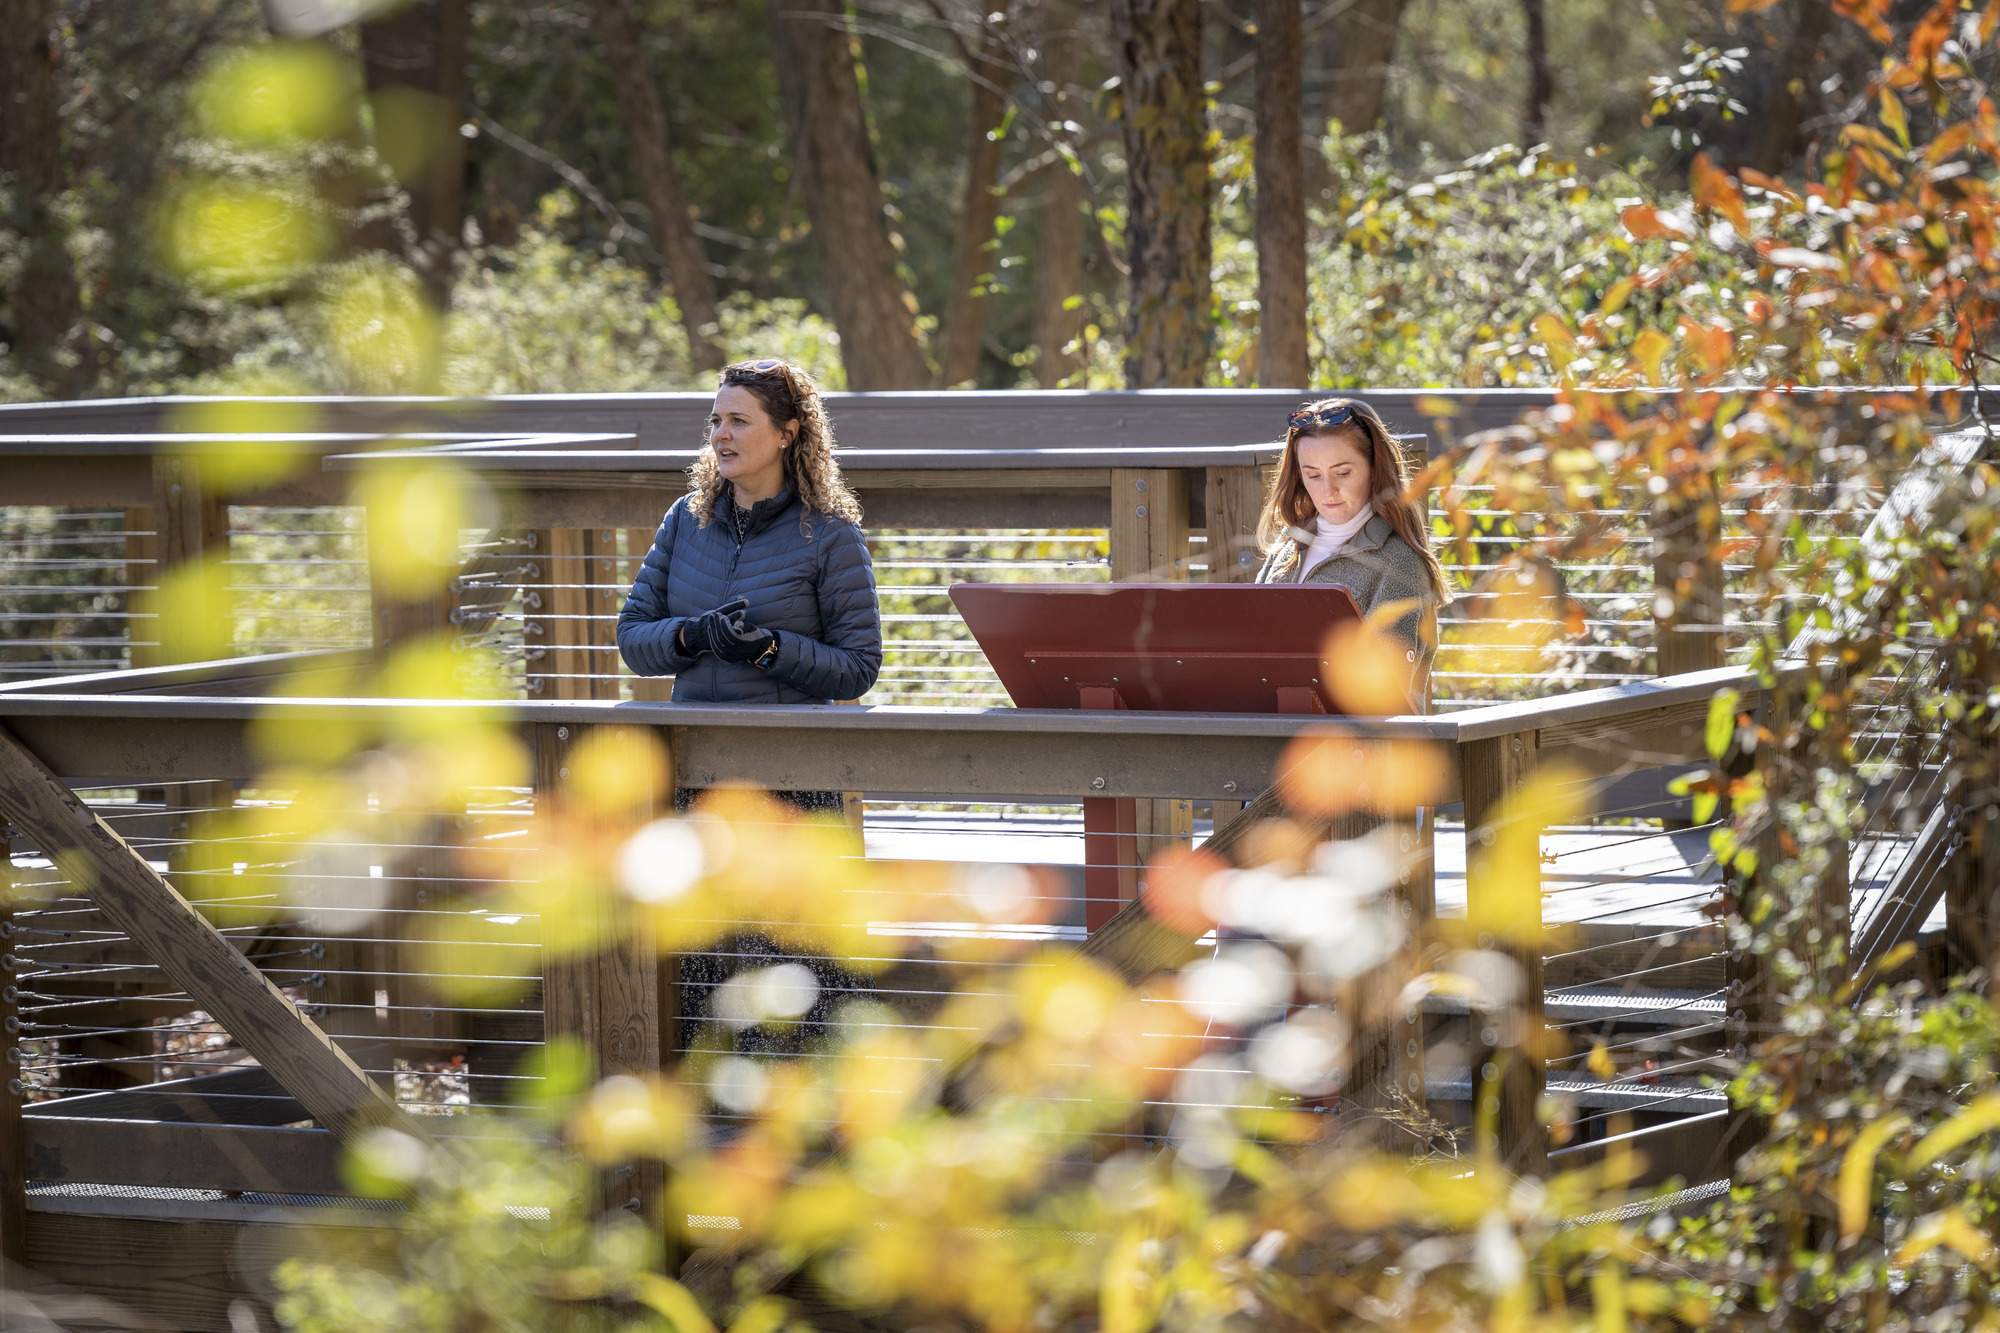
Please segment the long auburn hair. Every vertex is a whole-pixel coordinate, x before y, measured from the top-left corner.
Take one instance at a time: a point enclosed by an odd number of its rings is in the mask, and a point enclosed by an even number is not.
[[[1439,605],[1451,603],[1452,593],[1431,543],[1428,515],[1404,493],[1409,479],[1403,455],[1374,408],[1361,400],[1335,397],[1305,403],[1299,411],[1317,412],[1346,408],[1352,413],[1348,423],[1331,427],[1289,427],[1273,487],[1260,516],[1257,538],[1266,555],[1276,555],[1290,545],[1295,561],[1303,547],[1292,533],[1316,519],[1317,509],[1301,478],[1297,456],[1297,441],[1312,436],[1346,437],[1369,459],[1373,509],[1423,559],[1431,587]]]
[[[815,512],[859,525],[863,513],[858,499],[847,485],[833,456],[834,430],[814,380],[806,370],[783,360],[734,363],[720,371],[717,387],[738,386],[753,394],[781,434],[789,423],[798,422],[797,434],[783,448],[784,473],[801,501],[800,531],[809,538],[812,534],[811,517]],[[691,488],[687,504],[699,527],[706,528],[729,482],[720,475],[713,445],[705,431],[702,450],[689,470]]]

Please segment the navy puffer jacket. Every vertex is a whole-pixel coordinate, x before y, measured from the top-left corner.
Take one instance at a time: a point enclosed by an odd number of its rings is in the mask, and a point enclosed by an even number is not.
[[[716,516],[704,527],[698,525],[685,495],[668,510],[618,620],[617,641],[623,660],[642,676],[674,675],[673,701],[782,704],[823,703],[857,698],[874,685],[882,662],[880,619],[870,558],[861,529],[854,524],[819,513],[811,514],[811,537],[801,531],[801,504],[789,484],[783,492],[752,507],[741,538],[730,516],[733,497],[725,491],[715,502]],[[706,655],[692,659],[680,651],[676,637],[684,621],[738,598],[748,598],[747,621],[779,634],[780,651],[768,670]]]

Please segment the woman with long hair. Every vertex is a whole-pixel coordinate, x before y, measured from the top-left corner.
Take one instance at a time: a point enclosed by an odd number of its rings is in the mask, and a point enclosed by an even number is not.
[[[856,698],[874,685],[882,662],[880,616],[858,501],[843,480],[833,456],[833,429],[814,382],[804,370],[780,359],[731,364],[722,371],[702,450],[690,471],[691,489],[668,510],[618,620],[617,641],[623,660],[640,676],[674,676],[674,701],[778,704],[823,703]]]
[[[1408,602],[1409,606],[1387,629],[1405,642],[1409,661],[1426,677],[1434,646],[1425,637],[1426,612],[1452,601],[1451,591],[1430,540],[1428,515],[1404,493],[1408,479],[1402,454],[1375,409],[1358,399],[1328,398],[1306,404],[1291,414],[1274,485],[1260,517],[1258,540],[1267,557],[1256,581],[1341,585],[1351,592],[1364,615],[1387,603]]]
[[[880,616],[858,500],[844,482],[833,456],[833,428],[810,374],[783,360],[731,364],[722,371],[701,453],[690,470],[691,487],[667,512],[618,620],[617,639],[622,658],[640,676],[674,675],[674,701],[753,704],[826,703],[857,698],[873,686],[883,661]],[[750,929],[681,960],[679,1044],[714,1040],[723,1049],[751,1049],[778,1039],[719,1024],[712,1039],[699,1035],[703,1023],[714,1020],[712,995],[735,969],[789,959],[811,971],[818,994],[790,1041],[821,1035],[838,1005],[872,991],[871,983],[827,957],[795,955]],[[831,816],[843,808],[839,791],[779,791],[774,796],[802,812]],[[686,809],[701,793],[676,789],[675,806]]]

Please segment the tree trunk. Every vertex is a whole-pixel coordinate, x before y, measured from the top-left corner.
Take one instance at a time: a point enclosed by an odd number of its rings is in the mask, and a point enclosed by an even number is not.
[[[1309,117],[1316,110],[1315,136],[1324,131],[1325,120],[1338,119],[1348,134],[1372,130],[1381,118],[1400,18],[1408,0],[1356,0],[1346,15],[1331,25],[1320,45],[1320,71],[1308,93]]]
[[[694,230],[686,193],[672,153],[672,136],[658,88],[648,68],[630,0],[595,0],[593,19],[604,48],[643,199],[652,221],[652,242],[662,257],[696,365],[718,371],[726,360],[720,342],[718,297],[706,254]]]
[[[20,363],[49,392],[59,397],[78,391],[89,374],[87,365],[68,354],[80,319],[80,296],[58,207],[65,186],[52,0],[0,0],[0,171],[14,196],[11,224],[28,248],[14,295],[15,325],[9,340]]]
[[[1258,274],[1259,330],[1256,373],[1262,387],[1303,387],[1309,383],[1304,162],[1301,113],[1302,97],[1301,13],[1299,0],[1257,0],[1255,127],[1255,218]]]
[[[1530,78],[1523,117],[1523,147],[1529,147],[1545,142],[1548,134],[1548,114],[1554,93],[1553,77],[1549,62],[1545,0],[1522,0],[1526,25],[1526,47]]]
[[[1127,250],[1130,278],[1125,367],[1128,388],[1200,386],[1209,363],[1211,335],[1211,180],[1208,157],[1205,94],[1202,81],[1200,0],[1113,0],[1113,17],[1122,99],[1128,182]]]
[[[995,252],[991,244],[1001,199],[994,191],[1003,147],[996,133],[1005,115],[1009,69],[1000,35],[986,22],[969,71],[971,86],[971,134],[967,157],[967,174],[955,252],[953,285],[946,314],[938,384],[947,389],[977,377],[986,305],[985,287],[990,278]]]
[[[367,84],[375,115],[377,148],[410,196],[410,234],[397,236],[375,228],[364,234],[363,243],[403,253],[423,277],[427,290],[439,308],[448,306],[455,258],[461,243],[464,201],[465,141],[461,134],[467,91],[466,60],[469,31],[468,0],[418,0],[390,16],[362,24],[361,45]]]
[[[896,272],[896,250],[885,227],[885,202],[873,159],[842,0],[787,0],[771,12],[775,65],[791,133],[795,169],[808,216],[819,274],[838,333],[849,387],[856,390],[909,390],[929,387],[931,377],[915,327],[916,303]]]
[[[1749,164],[1770,175],[1781,175],[1800,150],[1800,132],[1805,103],[1803,84],[1831,22],[1831,7],[1822,0],[1799,0],[1793,7],[1793,36],[1773,70],[1771,93]]]
[[[1056,389],[1081,366],[1081,355],[1064,350],[1080,338],[1085,321],[1082,308],[1068,304],[1083,294],[1085,184],[1067,160],[1061,160],[1040,172],[1036,265],[1036,378],[1041,388]],[[1080,94],[1083,41],[1075,0],[1045,0],[1037,43],[1042,59],[1044,117],[1055,140],[1074,149],[1078,134],[1060,126],[1079,122],[1088,97]]]

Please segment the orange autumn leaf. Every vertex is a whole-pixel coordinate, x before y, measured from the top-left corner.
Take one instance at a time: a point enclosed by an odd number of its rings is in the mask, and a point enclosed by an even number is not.
[[[1747,237],[1751,230],[1747,212],[1740,192],[1734,180],[1704,153],[1695,158],[1691,170],[1691,184],[1695,201],[1699,207],[1718,213],[1728,219],[1739,233]]]
[[[1428,741],[1387,740],[1359,737],[1338,728],[1322,727],[1302,734],[1289,744],[1277,767],[1277,784],[1287,807],[1298,814],[1325,817],[1360,810],[1394,814],[1433,804],[1445,794],[1450,781],[1450,765],[1439,747]]]
[[[1621,214],[1621,223],[1635,240],[1664,239],[1678,239],[1690,236],[1692,232],[1648,205],[1636,204],[1626,207]]]
[[[1214,853],[1186,847],[1174,847],[1158,855],[1149,863],[1144,879],[1144,892],[1140,900],[1149,914],[1173,930],[1194,937],[1202,936],[1217,923],[1203,903],[1202,892],[1210,877],[1229,869],[1228,863]]]

